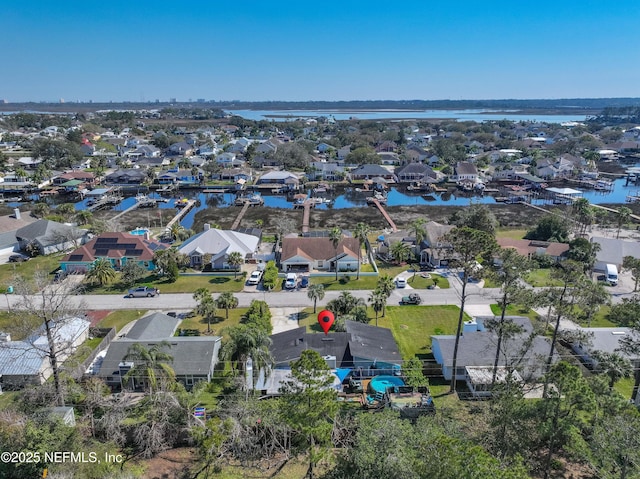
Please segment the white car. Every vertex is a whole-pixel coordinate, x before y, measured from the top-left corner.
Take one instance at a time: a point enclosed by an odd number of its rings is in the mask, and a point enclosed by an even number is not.
[[[262,272],[256,270],[252,272],[247,281],[248,286],[249,285],[255,285],[259,284],[260,281],[262,276]]]
[[[297,285],[297,275],[294,273],[288,273],[286,276],[285,284],[285,288],[288,289],[295,289]]]
[[[397,288],[405,288],[407,284],[407,282],[406,278],[404,278],[400,277],[396,279],[396,284]]]

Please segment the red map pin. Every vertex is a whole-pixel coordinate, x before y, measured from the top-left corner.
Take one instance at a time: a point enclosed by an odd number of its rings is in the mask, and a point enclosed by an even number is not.
[[[326,336],[329,330],[334,322],[334,315],[331,311],[327,310],[322,310],[318,315],[318,321]]]

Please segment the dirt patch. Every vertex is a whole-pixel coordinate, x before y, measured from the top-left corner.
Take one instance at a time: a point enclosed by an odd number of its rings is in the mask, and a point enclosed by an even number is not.
[[[103,319],[109,314],[112,312],[108,310],[96,310],[94,311],[87,311],[86,314],[87,318],[90,322],[90,327],[94,327],[98,325],[99,322]]]
[[[145,469],[145,473],[141,476],[145,479],[170,479],[184,477],[184,473],[189,470],[195,461],[196,453],[195,449],[191,448],[178,448],[165,451],[150,459],[139,461],[139,464]]]

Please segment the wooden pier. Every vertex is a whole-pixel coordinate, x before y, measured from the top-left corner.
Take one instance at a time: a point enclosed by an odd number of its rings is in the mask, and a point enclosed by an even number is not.
[[[398,230],[395,224],[389,215],[381,204],[377,199],[373,198],[372,197],[370,203],[377,207],[385,219],[392,229],[393,232],[397,232]]]
[[[181,220],[194,206],[196,202],[196,200],[190,200],[184,205],[186,206],[182,207],[175,217],[170,220],[166,226],[167,229],[170,229],[172,225],[176,222]]]
[[[124,196],[118,195],[108,195],[91,205],[87,207],[87,210],[92,212],[100,209],[106,206],[116,205],[121,202],[124,198]]]
[[[309,229],[310,211],[313,205],[315,204],[308,200],[303,203],[303,210],[302,233],[309,233]]]
[[[249,201],[245,202],[242,208],[231,227],[231,230],[236,230],[239,226],[242,219],[251,204]]]

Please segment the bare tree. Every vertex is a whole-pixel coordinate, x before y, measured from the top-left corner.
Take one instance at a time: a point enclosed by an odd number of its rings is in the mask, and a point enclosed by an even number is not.
[[[74,350],[73,340],[79,334],[81,325],[77,320],[84,317],[84,302],[74,295],[71,287],[61,283],[50,284],[46,272],[36,272],[32,281],[27,281],[22,278],[16,278],[15,292],[20,295],[20,299],[14,308],[15,327],[25,339],[22,343],[22,347],[16,349],[12,343],[8,343],[14,350],[18,356],[15,360],[20,361],[19,355],[33,355],[34,351],[48,359],[55,391],[55,401],[60,407],[64,405],[64,390],[61,384],[61,364]],[[34,332],[33,328],[35,323],[40,328]]]

